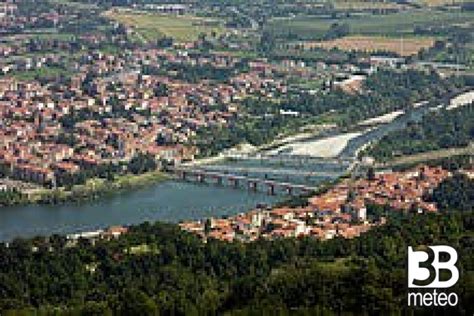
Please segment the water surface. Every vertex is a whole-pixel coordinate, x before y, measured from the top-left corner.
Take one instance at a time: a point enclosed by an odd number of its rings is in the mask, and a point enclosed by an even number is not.
[[[0,208],[0,240],[4,241],[19,237],[30,237],[38,235],[49,235],[55,233],[68,233],[92,230],[112,225],[136,224],[147,221],[155,221],[176,222],[187,219],[200,219],[215,216],[231,215],[251,209],[259,203],[271,203],[283,198],[283,196],[270,196],[263,193],[257,193],[231,188],[171,181],[157,184],[145,189],[115,195],[97,200],[73,204],[55,205],[31,205]]]

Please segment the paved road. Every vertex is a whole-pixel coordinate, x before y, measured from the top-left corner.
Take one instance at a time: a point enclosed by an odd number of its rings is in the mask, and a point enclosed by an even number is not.
[[[277,174],[303,176],[316,176],[335,177],[339,176],[341,172],[319,171],[308,171],[293,169],[277,169],[269,167],[245,167],[223,166],[205,166],[201,169],[208,171],[215,171],[231,173],[235,173],[262,174]]]
[[[474,141],[469,146],[462,148],[454,148],[444,149],[432,151],[411,155],[404,156],[400,157],[388,162],[384,163],[377,163],[374,167],[381,168],[391,167],[398,166],[408,164],[422,163],[422,162],[439,159],[462,155],[474,155]]]

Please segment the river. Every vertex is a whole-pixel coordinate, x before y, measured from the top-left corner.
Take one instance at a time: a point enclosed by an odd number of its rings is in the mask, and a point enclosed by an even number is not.
[[[30,237],[38,235],[49,235],[55,233],[69,233],[93,230],[113,225],[127,225],[150,221],[176,222],[187,219],[203,219],[211,216],[218,217],[247,211],[261,203],[271,204],[285,198],[281,195],[270,196],[262,192],[250,192],[244,189],[235,189],[213,185],[166,181],[141,190],[124,193],[94,201],[62,205],[31,205],[0,208],[0,241],[6,241],[18,237]],[[247,175],[253,177],[264,177],[268,179],[304,184],[315,186],[322,181],[342,175],[350,162],[364,144],[379,139],[391,131],[404,128],[408,122],[420,120],[434,105],[426,105],[409,111],[389,123],[380,125],[372,129],[365,130],[361,135],[350,140],[339,155],[330,161],[323,159],[298,159],[284,154],[268,160],[252,159],[240,161],[226,161],[202,168],[222,170]]]
[[[93,230],[113,225],[136,224],[147,221],[177,222],[186,219],[200,219],[212,216],[222,216],[247,211],[260,203],[270,204],[284,198],[283,196],[270,196],[263,193],[256,193],[231,188],[171,181],[156,184],[146,189],[119,194],[97,200],[74,204],[56,205],[35,205],[6,207],[0,208],[0,241],[7,241],[17,237],[31,237],[39,235],[48,235],[56,233],[69,233]]]

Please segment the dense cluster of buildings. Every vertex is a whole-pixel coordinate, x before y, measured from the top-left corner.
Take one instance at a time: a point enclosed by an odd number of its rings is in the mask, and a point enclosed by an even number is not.
[[[234,70],[242,63],[242,59],[226,54],[198,55],[192,56],[184,51],[174,51],[153,49],[138,50],[114,56],[97,52],[85,53],[73,64],[74,74],[66,80],[40,82],[36,80],[25,81],[6,76],[0,78],[0,165],[2,172],[16,179],[43,184],[54,185],[56,177],[104,164],[126,162],[139,152],[152,154],[156,159],[176,164],[184,160],[192,160],[197,152],[189,142],[199,129],[215,126],[226,126],[239,116],[239,102],[251,95],[271,98],[287,92],[285,76],[309,76],[303,64],[291,64],[275,65],[264,60],[249,62],[245,70],[234,74],[224,80],[210,80],[184,81],[175,69],[179,67],[206,67],[211,65],[213,69]]]
[[[45,11],[35,10],[40,6],[31,5],[26,9],[30,10],[19,10],[19,1],[8,0],[0,1],[0,34],[4,34],[15,33],[25,29],[31,29],[43,27],[52,27],[58,25],[59,22],[66,20],[67,16],[64,12],[60,13],[56,10]]]
[[[263,59],[245,59],[229,53],[199,54],[177,47],[170,49],[138,48],[117,53],[104,53],[97,50],[82,51],[70,58],[48,53],[26,55],[24,42],[0,43],[0,54],[9,57],[0,62],[0,69],[4,74],[0,79],[0,173],[15,179],[44,185],[55,186],[58,177],[69,175],[104,164],[119,164],[128,162],[138,153],[147,153],[153,155],[157,161],[177,164],[184,160],[192,160],[198,152],[191,144],[199,129],[230,125],[242,112],[239,108],[241,101],[249,97],[267,98],[274,101],[288,92],[294,79],[306,81],[326,81],[335,73],[352,73],[357,70],[354,65],[328,65],[320,62],[314,67],[300,61],[286,60],[276,63]],[[64,77],[58,76],[44,80],[19,80],[8,73],[29,72],[52,67],[62,69],[72,75]],[[52,41],[42,41],[34,44],[61,51],[72,49],[73,45],[69,47],[57,48],[62,42]],[[97,39],[83,37],[79,38],[90,43]]]
[[[374,174],[370,179],[362,178],[357,180],[345,179],[324,193],[308,198],[308,206],[295,208],[285,207],[273,209],[260,208],[228,218],[184,222],[180,224],[182,229],[196,234],[205,239],[212,238],[231,242],[235,240],[247,242],[261,238],[268,239],[291,237],[311,236],[323,240],[329,239],[339,236],[346,238],[356,237],[376,225],[381,225],[385,223],[384,214],[366,214],[370,204],[386,207],[391,210],[420,213],[437,211],[437,207],[434,203],[426,202],[425,197],[445,179],[450,176],[450,172],[438,167],[421,166],[413,170],[402,172],[391,172]]]

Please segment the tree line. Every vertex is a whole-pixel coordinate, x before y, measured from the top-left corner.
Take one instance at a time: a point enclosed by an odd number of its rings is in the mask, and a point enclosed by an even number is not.
[[[386,70],[380,70],[367,78],[360,93],[354,95],[335,90],[325,94],[312,95],[301,91],[292,92],[287,95],[278,95],[280,102],[273,102],[262,99],[249,99],[242,102],[241,107],[243,113],[227,128],[217,127],[199,130],[195,142],[203,156],[215,154],[222,150],[243,142],[247,142],[253,145],[260,145],[271,141],[281,134],[296,130],[303,125],[329,114],[332,120],[342,126],[351,126],[360,121],[401,109],[408,110],[414,103],[424,100],[434,100],[444,97],[447,93],[451,93],[463,85],[463,81],[442,79],[434,72],[427,74],[423,72],[412,70],[401,72]],[[280,114],[279,109],[295,111],[301,114],[296,117],[291,117]]]
[[[376,314],[424,312],[433,313],[431,309],[409,310],[407,306],[406,263],[408,246],[447,244],[458,250],[461,278],[450,291],[456,292],[460,300],[458,306],[442,311],[449,314],[473,314],[474,248],[473,237],[474,219],[472,210],[455,207],[456,211],[439,214],[405,214],[386,208],[382,211],[389,217],[388,224],[375,228],[356,239],[337,238],[325,241],[308,238],[296,239],[260,240],[252,244],[228,243],[212,240],[204,243],[195,236],[180,230],[176,225],[160,223],[131,226],[129,232],[118,239],[96,241],[80,240],[76,246],[71,246],[63,236],[41,237],[26,240],[16,239],[7,245],[0,243],[0,313],[13,312],[59,313],[92,315],[103,314],[131,315],[186,314],[222,314],[235,315],[288,313],[317,314]],[[446,208],[450,208],[454,200],[447,197]],[[370,213],[380,211],[369,209]]]
[[[442,109],[436,112],[430,112],[429,115],[424,116],[421,122],[414,122],[409,124],[406,129],[390,133],[384,137],[367,151],[367,154],[372,156],[379,160],[384,161],[389,160],[398,155],[407,155],[434,150],[455,147],[464,147],[470,144],[474,138],[474,103],[451,110]]]

